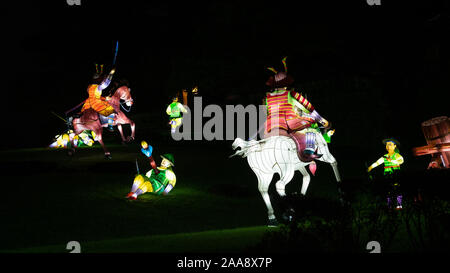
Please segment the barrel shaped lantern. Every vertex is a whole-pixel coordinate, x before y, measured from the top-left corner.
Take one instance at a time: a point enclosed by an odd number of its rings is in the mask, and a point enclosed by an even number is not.
[[[426,121],[421,124],[422,130],[426,140],[427,146],[418,147],[413,149],[414,155],[419,156],[428,154],[432,154],[432,160],[429,167],[438,167],[449,168],[450,160],[450,119],[445,116],[440,116]]]

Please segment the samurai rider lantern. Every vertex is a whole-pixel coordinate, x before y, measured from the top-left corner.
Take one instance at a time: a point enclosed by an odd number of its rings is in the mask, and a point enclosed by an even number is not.
[[[396,205],[396,209],[398,210],[402,209],[402,195],[400,185],[400,179],[399,175],[400,169],[400,165],[403,164],[404,160],[402,156],[401,156],[397,147],[401,144],[396,140],[392,138],[383,140],[383,144],[385,144],[386,149],[388,153],[381,157],[368,168],[368,173],[374,168],[384,163],[384,177],[389,187],[388,192],[387,203],[390,208],[395,199]]]
[[[172,190],[176,183],[176,178],[175,174],[172,169],[174,165],[174,158],[172,154],[165,154],[161,156],[162,160],[160,167],[158,167],[159,173],[156,173],[153,169],[148,172],[144,175],[138,173],[135,177],[130,193],[125,197],[131,200],[136,200],[138,196],[147,192],[152,193],[158,195],[166,195]]]
[[[114,119],[114,108],[108,103],[109,97],[102,97],[102,91],[107,88],[110,84],[114,73],[115,73],[114,67],[106,77],[103,74],[103,63],[99,68],[98,64],[95,64],[96,68],[96,71],[92,79],[92,83],[88,87],[88,93],[89,97],[85,101],[83,106],[81,112],[91,108],[101,115],[108,118],[108,129],[113,131]]]
[[[268,138],[274,136],[287,136],[292,138],[295,142],[297,147],[298,155],[301,161],[309,162],[322,156],[316,152],[315,128],[309,128],[316,123],[322,124],[325,128],[329,128],[329,122],[319,115],[312,104],[302,95],[294,90],[290,87],[294,80],[287,72],[286,57],[281,60],[284,66],[284,72],[278,72],[272,67],[267,68],[276,75],[270,77],[265,84],[271,88],[271,92],[266,93],[265,102],[268,111],[265,126],[264,138]]]
[[[180,126],[182,124],[182,120],[183,118],[181,112],[186,113],[187,111],[184,106],[180,103],[178,101],[178,96],[175,96],[173,99],[171,104],[166,108],[166,112],[169,116],[170,120],[169,124],[171,125],[171,133],[175,133],[176,132],[176,128]]]

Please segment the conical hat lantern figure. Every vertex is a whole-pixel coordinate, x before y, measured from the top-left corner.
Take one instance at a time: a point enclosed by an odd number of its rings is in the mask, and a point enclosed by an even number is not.
[[[449,168],[450,160],[450,119],[445,116],[439,116],[426,121],[421,124],[422,130],[426,140],[427,146],[413,148],[413,154],[416,156],[428,155],[428,154],[432,155],[432,159],[427,168]]]

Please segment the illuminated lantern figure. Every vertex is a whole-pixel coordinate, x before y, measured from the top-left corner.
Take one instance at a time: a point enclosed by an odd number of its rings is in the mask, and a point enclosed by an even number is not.
[[[74,130],[67,130],[66,132],[60,135],[56,135],[54,139],[56,140],[48,146],[51,148],[67,148],[68,146],[75,137],[76,137],[73,131]]]
[[[439,116],[441,117],[436,117],[421,123],[422,130],[428,145],[420,147],[413,148],[413,154],[416,156],[431,155],[431,161],[428,165],[428,169],[433,168],[450,168],[450,119],[446,116]]]
[[[155,162],[152,156],[153,148],[150,144],[149,146],[148,143],[146,141],[142,141],[141,144],[141,152],[146,156],[149,158],[150,165],[157,175],[159,172],[159,170],[158,170]]]
[[[294,79],[287,74],[286,56],[282,61],[285,69],[285,72],[277,72],[273,67],[267,68],[276,74],[270,77],[266,84],[272,88],[272,91],[266,94],[265,102],[267,106],[267,119],[265,125],[265,131],[264,138],[275,136],[287,136],[292,137],[296,144],[300,161],[308,162],[320,157],[321,155],[316,153],[316,144],[315,133],[311,130],[306,130],[315,123],[321,123],[324,127],[329,128],[329,122],[320,116],[313,106],[304,96],[289,88]]]
[[[296,150],[296,145],[292,138],[285,136],[276,136],[258,141],[255,140],[245,141],[237,137],[232,145],[233,150],[239,149],[231,156],[237,156],[246,157],[249,165],[255,174],[258,180],[258,188],[266,205],[268,213],[269,226],[276,226],[278,223],[271,204],[270,197],[268,192],[270,184],[275,173],[279,174],[280,179],[275,185],[277,193],[281,196],[286,196],[285,187],[291,181],[294,176],[295,171],[300,171],[303,176],[301,194],[305,196],[310,180],[310,176],[305,167],[309,164],[310,172],[314,175],[316,165],[314,161],[306,162],[300,161]],[[312,130],[317,141],[318,151],[323,155],[317,160],[328,163],[332,166],[337,182],[341,181],[340,175],[337,166],[337,161],[330,152],[326,141],[319,130]]]
[[[108,128],[113,131],[114,119],[114,114],[115,110],[108,102],[111,98],[102,96],[102,91],[108,87],[115,72],[115,69],[112,69],[109,74],[109,75],[103,78],[103,65],[101,65],[101,70],[98,70],[98,67],[96,63],[96,72],[93,77],[93,83],[88,86],[88,92],[89,98],[85,101],[81,111],[82,113],[88,109],[92,109],[101,115],[108,118]]]
[[[383,140],[383,142],[386,146],[387,154],[380,158],[368,168],[368,173],[374,168],[384,163],[384,176],[387,181],[389,185],[389,188],[387,200],[388,206],[391,207],[393,199],[395,199],[397,204],[396,209],[401,211],[402,207],[402,195],[400,191],[400,184],[399,177],[400,166],[404,161],[403,157],[400,155],[397,146],[399,146],[399,142],[393,138]]]
[[[93,146],[94,142],[95,142],[96,138],[95,132],[87,130],[85,130],[77,136],[76,136],[78,139],[78,141],[73,143],[79,147],[83,145],[83,144],[90,147]]]
[[[174,165],[174,159],[172,154],[165,154],[161,156],[162,160],[160,167],[158,167],[159,173],[154,172],[153,169],[148,172],[144,175],[139,174],[135,177],[130,193],[125,197],[131,200],[136,200],[138,196],[147,192],[152,193],[159,195],[166,195],[172,190],[176,183],[176,178],[175,174],[172,169]]]
[[[171,133],[175,133],[177,127],[181,125],[182,121],[182,116],[181,112],[186,113],[187,111],[182,104],[178,102],[178,96],[174,96],[172,103],[167,107],[166,112],[168,116],[169,114],[170,120],[169,124],[171,125]]]

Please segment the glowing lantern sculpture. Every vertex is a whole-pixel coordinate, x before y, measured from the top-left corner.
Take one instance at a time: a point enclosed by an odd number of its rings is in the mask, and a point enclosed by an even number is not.
[[[48,146],[51,148],[66,148],[70,145],[71,141],[75,138],[75,132],[74,134],[73,130],[67,130],[67,131],[59,135],[56,135],[53,142]]]
[[[165,154],[161,156],[162,160],[160,168],[158,167],[159,172],[157,173],[153,171],[153,169],[146,173],[145,175],[139,174],[139,168],[137,167],[138,174],[135,176],[131,190],[126,197],[131,200],[136,200],[139,195],[146,193],[152,193],[158,195],[167,195],[174,187],[176,183],[176,178],[175,174],[172,169],[174,165],[174,159],[172,154]]]
[[[269,226],[278,225],[268,194],[268,189],[274,173],[280,174],[280,179],[276,184],[276,189],[279,195],[285,196],[285,187],[292,179],[297,169],[303,174],[303,182],[301,192],[304,196],[311,178],[305,168],[307,164],[313,176],[317,167],[314,160],[331,163],[338,183],[340,179],[336,161],[329,151],[327,143],[317,124],[320,123],[327,130],[330,126],[329,122],[320,116],[308,100],[302,95],[289,87],[295,81],[287,73],[286,56],[282,61],[285,72],[279,72],[271,67],[267,68],[276,74],[270,77],[265,84],[271,88],[271,92],[266,93],[265,101],[267,108],[267,117],[264,127],[264,139],[259,141],[252,140],[247,142],[237,138],[232,145],[233,149],[242,148],[233,155],[239,155],[243,157],[247,157],[249,165],[256,175],[258,180],[258,187],[268,210]],[[335,130],[326,133],[328,143]]]
[[[404,163],[404,159],[399,153],[397,146],[399,146],[399,142],[396,140],[391,138],[383,140],[383,142],[386,146],[387,154],[380,158],[370,166],[369,166],[367,171],[370,172],[374,168],[384,163],[384,176],[388,183],[390,188],[388,192],[387,203],[390,208],[394,199],[395,199],[397,203],[396,208],[398,210],[402,209],[402,195],[400,189],[400,182],[398,176],[400,169],[400,165]]]
[[[426,121],[421,124],[422,130],[427,142],[427,146],[418,147],[413,149],[413,153],[415,156],[430,155],[432,156],[431,162],[429,163],[428,168],[450,168],[450,119],[445,116],[441,116]]]
[[[182,114],[180,113],[186,113],[187,111],[182,104],[178,102],[178,96],[174,96],[172,103],[166,108],[166,112],[168,116],[169,114],[170,120],[169,124],[171,125],[171,133],[175,133],[176,132],[176,128],[180,126],[182,123]]]
[[[236,156],[246,157],[249,165],[257,177],[258,181],[258,188],[267,207],[268,213],[269,226],[276,226],[278,223],[270,199],[268,192],[269,186],[275,173],[279,174],[280,180],[276,182],[276,191],[281,196],[286,196],[285,187],[292,179],[296,170],[300,171],[303,176],[303,181],[301,190],[301,194],[305,196],[310,180],[310,176],[304,166],[310,165],[310,171],[314,174],[316,166],[315,161],[303,162],[299,159],[295,142],[290,137],[284,136],[275,136],[258,141],[254,140],[249,141],[245,141],[237,137],[231,146],[235,150],[240,147],[232,156]],[[319,131],[315,130],[313,132],[317,142],[318,150],[323,156],[317,160],[331,164],[337,181],[340,182],[341,180],[337,166],[337,162],[330,152],[326,141]]]
[[[72,131],[74,130],[69,130],[64,133],[60,135],[55,136],[55,141],[48,146],[51,148],[69,148],[72,143],[76,147],[88,146],[91,147],[95,142],[97,140],[94,132],[86,130],[77,135]]]

